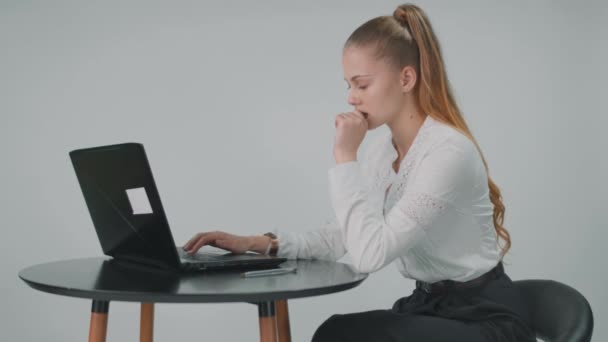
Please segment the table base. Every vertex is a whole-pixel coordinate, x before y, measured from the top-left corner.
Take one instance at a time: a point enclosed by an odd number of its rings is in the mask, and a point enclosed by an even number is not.
[[[261,342],[291,342],[290,326],[287,300],[278,300],[255,303],[258,307],[258,312]],[[89,342],[105,342],[107,333],[107,324],[109,312],[109,301],[103,301],[93,300],[92,304],[89,334]],[[141,303],[140,324],[140,342],[153,342],[154,314],[154,303]]]

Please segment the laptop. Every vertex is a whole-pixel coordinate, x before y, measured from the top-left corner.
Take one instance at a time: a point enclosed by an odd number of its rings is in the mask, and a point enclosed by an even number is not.
[[[110,256],[114,259],[167,270],[184,271],[273,268],[287,259],[254,253],[235,254],[219,249],[213,253],[200,251],[191,255],[175,244],[160,198],[143,145],[139,143],[124,143],[118,144],[79,149],[68,152],[104,254]]]

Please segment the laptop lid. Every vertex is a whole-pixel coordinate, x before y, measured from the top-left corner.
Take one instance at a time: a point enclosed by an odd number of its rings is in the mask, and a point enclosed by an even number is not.
[[[77,177],[93,222],[98,237],[104,253],[115,258],[135,261],[165,268],[180,269],[180,261],[164,210],[156,187],[143,145],[138,143],[124,143],[74,150],[69,153]]]

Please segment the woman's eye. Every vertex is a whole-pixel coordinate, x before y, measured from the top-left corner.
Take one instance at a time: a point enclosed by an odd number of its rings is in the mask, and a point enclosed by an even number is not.
[[[361,86],[357,88],[363,90],[367,88],[367,86]],[[351,88],[350,85],[347,89],[348,90],[352,89]]]

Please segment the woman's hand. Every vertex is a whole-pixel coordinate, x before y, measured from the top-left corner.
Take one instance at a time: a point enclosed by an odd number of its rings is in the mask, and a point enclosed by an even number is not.
[[[248,251],[256,252],[262,254],[265,252],[270,242],[270,237],[262,235],[256,236],[239,236],[219,231],[215,231],[211,232],[202,232],[197,234],[186,243],[183,248],[187,253],[194,254],[203,246],[208,245],[224,249],[236,254],[242,254]]]
[[[203,246],[208,245],[224,249],[236,254],[243,254],[250,250],[252,243],[251,237],[239,236],[219,231],[214,231],[210,232],[202,232],[197,234],[186,243],[183,248],[187,253],[194,254]]]
[[[334,157],[338,163],[356,160],[357,152],[368,130],[368,122],[366,117],[359,111],[353,111],[355,112],[343,113],[338,115],[335,120],[336,134],[334,149]]]

